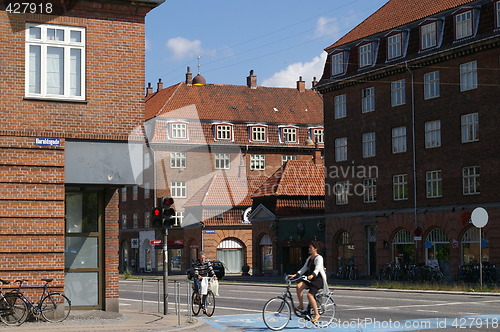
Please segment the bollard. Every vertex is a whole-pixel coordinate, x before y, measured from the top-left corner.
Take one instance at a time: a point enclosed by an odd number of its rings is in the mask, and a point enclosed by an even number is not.
[[[141,279],[141,312],[145,311],[144,310],[144,279]]]

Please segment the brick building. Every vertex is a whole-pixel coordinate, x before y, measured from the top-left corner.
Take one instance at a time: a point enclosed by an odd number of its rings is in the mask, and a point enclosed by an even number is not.
[[[247,78],[247,85],[207,84],[201,74],[193,78],[189,68],[184,81],[164,89],[160,81],[154,94],[151,87],[147,89],[145,130],[150,148],[149,165],[152,171],[156,165],[156,172],[148,173],[144,188],[151,188],[150,197],[144,202],[134,205],[121,202],[121,214],[127,221],[127,226],[120,231],[120,239],[122,256],[129,255],[123,262],[145,258],[149,260],[137,262],[136,268],[142,270],[149,266],[153,270],[162,269],[160,251],[149,246],[149,240],[162,237],[151,229],[149,214],[157,197],[174,196],[178,220],[182,226],[192,225],[185,230],[169,230],[169,240],[174,247],[169,250],[170,271],[179,272],[188,268],[202,246],[211,259],[219,259],[225,263],[229,272],[238,273],[244,264],[252,265],[252,249],[251,226],[247,218],[251,204],[250,195],[257,188],[287,160],[311,160],[315,139],[322,147],[323,137],[323,105],[321,95],[312,90],[305,89],[305,82],[299,79],[296,88],[274,88],[257,86],[257,79],[252,70]],[[137,228],[128,222],[134,212],[140,216]],[[138,204],[149,204],[145,210],[134,210]],[[138,242],[139,248],[131,249],[132,241]]]
[[[0,55],[2,62],[0,73],[0,89],[2,93],[0,141],[0,271],[2,278],[10,280],[25,278],[29,280],[28,285],[41,285],[41,278],[54,278],[53,285],[61,288],[72,301],[74,307],[118,311],[118,188],[141,181],[141,174],[133,171],[130,160],[142,160],[142,153],[132,155],[129,148],[136,138],[129,136],[144,120],[144,22],[146,13],[164,0],[81,1],[43,2],[37,9],[38,13],[28,14],[0,11]]]
[[[328,253],[340,258],[328,261],[329,269],[338,269],[338,262],[354,261],[362,275],[374,275],[385,263],[394,262],[408,264],[436,262],[449,281],[457,274],[460,263],[479,263],[479,247],[482,246],[482,262],[499,264],[500,260],[500,195],[498,189],[500,174],[500,158],[495,145],[500,136],[495,126],[500,120],[498,97],[499,89],[500,2],[491,0],[415,1],[391,0],[327,49],[328,55],[323,76],[316,88],[324,95],[325,111],[325,129],[333,134],[328,136],[324,145],[333,152],[325,155],[327,169],[326,222]],[[489,222],[483,229],[481,240],[479,230],[469,223],[471,211],[480,206],[489,211]]]

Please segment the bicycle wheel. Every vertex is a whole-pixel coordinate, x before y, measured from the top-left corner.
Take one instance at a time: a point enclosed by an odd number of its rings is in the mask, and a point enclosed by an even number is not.
[[[207,295],[204,295],[203,298],[205,313],[208,317],[211,317],[213,314],[215,310],[215,296],[211,290],[208,290],[208,291]]]
[[[289,304],[284,297],[276,297],[269,300],[264,306],[262,315],[265,325],[270,329],[275,331],[280,330],[286,327],[291,318],[291,309]]]
[[[333,298],[330,294],[320,294],[322,295],[317,295],[316,299],[318,307],[318,311],[320,315],[320,319],[313,323],[318,327],[323,328],[328,326],[333,320],[335,316],[336,312],[336,305]],[[314,317],[314,313],[311,311],[311,317]]]
[[[0,317],[1,321],[7,325],[13,326],[17,326],[23,324],[27,318],[28,312],[28,307],[26,303],[20,295],[16,293],[8,293],[3,295],[0,301]]]
[[[42,317],[47,321],[52,322],[61,322],[67,318],[71,310],[71,302],[65,295],[58,293],[51,293],[44,298],[41,302],[39,307],[41,312]]]
[[[197,302],[199,303],[195,303],[196,295],[198,293],[193,292],[192,294],[191,303],[191,307],[193,315],[198,315],[201,309],[201,299]]]

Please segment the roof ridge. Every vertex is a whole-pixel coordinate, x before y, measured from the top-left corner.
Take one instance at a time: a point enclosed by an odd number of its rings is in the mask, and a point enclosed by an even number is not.
[[[157,116],[162,114],[162,112],[166,106],[174,96],[183,84],[186,84],[182,81],[178,83],[176,88],[174,90],[170,95],[170,96],[165,102],[158,112],[157,111]]]

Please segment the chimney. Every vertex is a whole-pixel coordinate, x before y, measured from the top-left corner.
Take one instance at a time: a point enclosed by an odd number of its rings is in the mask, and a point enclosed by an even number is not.
[[[247,86],[252,89],[256,89],[257,87],[257,76],[254,75],[254,70],[250,70],[250,74],[247,78]]]
[[[317,77],[313,77],[312,86],[313,89],[318,83],[317,79],[315,78]]]
[[[157,84],[157,92],[158,92],[163,89],[163,84],[161,78],[160,78]]]
[[[153,93],[153,89],[150,82],[149,81],[148,86],[146,89],[146,97],[152,94]]]
[[[305,81],[302,80],[302,76],[300,76],[298,81],[297,82],[297,90],[302,93],[305,92]]]
[[[192,73],[190,71],[190,67],[187,67],[186,77],[186,81],[185,82],[187,86],[192,86],[192,80],[193,82]]]

